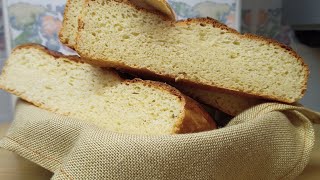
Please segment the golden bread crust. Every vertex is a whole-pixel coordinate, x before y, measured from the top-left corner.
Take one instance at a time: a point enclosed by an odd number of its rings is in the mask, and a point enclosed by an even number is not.
[[[202,107],[199,103],[187,96],[184,96],[185,100],[185,111],[184,118],[180,120],[182,121],[176,123],[175,133],[181,134],[182,133],[198,132],[211,130],[217,128],[215,121],[212,118]]]
[[[63,24],[60,30],[58,35],[59,39],[61,42],[62,43],[72,49],[74,49],[73,45],[70,43],[68,38],[64,37],[63,33],[66,31],[68,31],[68,29],[66,29],[67,21],[68,23],[69,19],[67,15],[69,13],[69,9],[71,5],[72,1],[73,0],[67,0],[64,12],[63,20]]]
[[[27,43],[18,46],[12,50],[12,53],[19,49],[29,49],[27,48],[33,49],[37,49],[42,51],[56,58],[67,58],[73,61],[80,63],[84,63],[79,56],[75,55],[65,55],[59,52],[51,50],[44,46],[39,44],[33,43]]]

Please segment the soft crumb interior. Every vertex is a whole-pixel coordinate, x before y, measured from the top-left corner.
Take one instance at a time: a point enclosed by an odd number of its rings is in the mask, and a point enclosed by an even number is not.
[[[210,85],[267,97],[289,102],[293,102],[300,98],[307,74],[306,68],[292,55],[278,46],[254,39],[246,38],[215,27],[209,24],[192,22],[188,25],[178,23],[173,26],[156,15],[144,12],[124,3],[108,0],[90,0],[82,13],[83,29],[79,32],[80,38],[76,49],[82,54],[94,58],[125,64],[137,68],[146,68],[159,74],[167,74],[174,75],[177,80],[186,79]]]
[[[142,82],[128,82],[124,83],[115,73],[85,64],[81,63],[77,63],[64,58],[55,59],[42,51],[25,49],[20,49],[13,54],[8,61],[5,71],[0,80],[0,84],[9,89],[13,90],[22,97],[32,102],[35,102],[43,107],[54,111],[58,113],[85,120],[112,131],[137,134],[168,134],[172,133],[175,123],[184,116],[183,112],[184,106],[179,97],[174,95],[167,91],[146,84]]]
[[[66,9],[64,16],[63,27],[60,33],[60,39],[63,43],[67,44],[72,47],[75,46],[76,42],[76,34],[78,27],[78,17],[81,12],[82,8],[83,3],[84,5],[85,0],[68,0]]]

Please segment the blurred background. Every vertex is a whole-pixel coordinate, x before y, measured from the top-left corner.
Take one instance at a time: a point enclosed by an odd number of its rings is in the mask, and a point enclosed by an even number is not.
[[[275,39],[291,47],[302,57],[309,66],[311,72],[308,84],[308,90],[305,96],[300,102],[304,105],[315,110],[320,111],[320,81],[319,77],[320,69],[320,12],[318,9],[320,6],[320,0],[305,0],[303,1],[295,0],[192,0],[169,0],[169,2],[174,9],[179,19],[191,17],[212,17],[243,33],[253,33]],[[75,54],[72,50],[62,45],[58,39],[58,32],[62,25],[63,14],[66,0],[6,0],[2,0],[0,6],[0,71],[10,50],[20,44],[30,42],[40,43],[46,46],[50,49],[62,52],[66,54]],[[0,121],[10,121],[13,117],[13,110],[15,98],[0,90]]]

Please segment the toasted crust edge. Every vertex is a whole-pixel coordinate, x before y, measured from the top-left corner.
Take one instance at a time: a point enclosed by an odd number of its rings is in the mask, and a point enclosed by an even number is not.
[[[61,28],[58,35],[60,42],[65,45],[72,49],[74,49],[74,45],[70,44],[70,43],[63,35],[64,32],[67,31],[66,26],[67,22],[69,18],[67,17],[67,13],[68,14],[71,3],[72,0],[67,0],[64,11],[62,27]]]
[[[13,54],[16,50],[26,48],[26,49],[33,48],[40,50],[56,58],[67,58],[78,63],[85,63],[79,56],[75,55],[65,55],[59,52],[51,50],[44,46],[40,44],[32,43],[25,43],[27,44],[23,44],[16,47],[12,50],[12,52]]]

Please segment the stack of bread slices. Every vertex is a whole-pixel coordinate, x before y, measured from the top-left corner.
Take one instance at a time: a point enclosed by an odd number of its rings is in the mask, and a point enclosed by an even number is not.
[[[230,115],[234,116],[255,105],[268,101],[277,101],[285,103],[293,103],[302,98],[305,92],[309,71],[302,58],[287,46],[272,40],[249,34],[241,34],[211,18],[199,18],[176,21],[174,12],[165,0],[68,0],[65,11],[63,26],[59,36],[62,43],[77,51],[80,57],[65,56],[48,50],[42,46],[30,44],[17,47],[12,53],[8,60],[0,78],[0,87],[42,108],[64,115],[84,120],[114,132],[141,134],[168,134],[187,133],[211,130],[216,128],[215,122],[203,108],[195,100],[218,109]],[[125,80],[118,75],[117,70],[134,75],[141,79]]]

